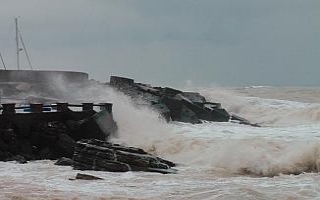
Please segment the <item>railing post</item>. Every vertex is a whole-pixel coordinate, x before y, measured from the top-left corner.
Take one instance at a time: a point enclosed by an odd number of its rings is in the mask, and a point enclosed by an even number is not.
[[[32,103],[34,104],[30,104],[30,109],[32,113],[42,113],[43,105],[44,104],[38,103]]]
[[[2,104],[3,109],[2,114],[14,114],[16,112],[15,109],[15,103],[5,103],[7,104]]]
[[[109,103],[101,103],[100,106],[101,111],[102,110],[106,110],[111,114],[112,114],[112,110],[113,104]]]
[[[60,112],[64,112],[68,111],[68,103],[57,103],[57,111]]]
[[[92,111],[93,109],[93,103],[82,103],[82,107],[83,111]]]

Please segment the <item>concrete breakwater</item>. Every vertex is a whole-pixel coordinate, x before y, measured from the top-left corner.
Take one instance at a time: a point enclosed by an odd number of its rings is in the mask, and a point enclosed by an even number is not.
[[[63,165],[71,165],[74,169],[83,170],[93,170],[117,172],[136,171],[145,171],[163,173],[175,173],[175,170],[171,169],[175,164],[147,153],[141,149],[113,144],[107,142],[110,135],[116,132],[117,126],[112,116],[112,104],[105,103],[99,104],[86,103],[81,105],[70,105],[66,103],[58,103],[54,105],[31,104],[30,106],[17,107],[13,104],[3,104],[1,108],[2,112],[0,116],[0,161],[16,161],[20,163],[25,163],[30,160],[49,159],[60,159],[56,164]],[[82,111],[73,111],[69,107],[82,107]],[[94,111],[94,106],[99,107],[100,111]],[[26,110],[24,112],[15,112],[20,109]]]
[[[125,94],[131,97],[137,106],[147,106],[154,110],[158,111],[167,121],[177,121],[191,123],[200,123],[204,120],[208,121],[223,122],[234,121],[243,124],[254,126],[259,126],[258,124],[254,124],[243,118],[229,113],[222,107],[220,103],[214,102],[208,102],[204,96],[196,92],[186,92],[167,87],[154,87],[150,85],[141,83],[135,83],[133,79],[115,76],[111,76],[108,85]]]
[[[144,152],[142,149],[132,152],[133,147],[119,146],[107,143],[109,136],[115,133],[117,129],[117,125],[112,115],[112,104],[108,103],[95,104],[91,103],[76,104],[60,103],[54,103],[44,95],[40,97],[41,102],[20,106],[13,103],[3,103],[1,107],[0,124],[0,161],[16,160],[22,164],[30,160],[47,159],[57,159],[64,157],[70,160],[69,164],[78,169],[85,169],[109,171],[147,171],[165,173],[174,173],[175,171],[171,169],[175,164]],[[111,76],[110,82],[100,85],[107,85],[131,97],[136,106],[146,106],[158,112],[167,121],[178,121],[190,123],[200,123],[204,120],[221,122],[236,121],[242,124],[257,126],[242,118],[228,113],[219,103],[206,101],[205,97],[195,92],[185,92],[167,87],[153,87],[147,84],[135,83],[133,79]],[[21,73],[17,72],[12,79],[3,78],[1,84],[5,90],[5,95],[16,97],[16,94],[23,95],[20,91],[28,93],[33,92],[40,94],[47,94],[49,89],[54,89],[50,76],[39,80],[32,79],[33,76],[37,77],[40,72],[36,72],[31,77],[24,79],[20,79],[19,86],[24,83],[32,87],[13,87],[14,80],[18,80]],[[67,81],[78,85],[78,89],[82,89],[79,85],[90,85],[86,74],[66,72],[65,78],[73,79]],[[47,72],[51,74],[60,74],[53,72]],[[49,94],[59,94],[55,91]],[[53,87],[41,87],[45,85]],[[76,106],[76,110],[71,108]],[[83,139],[87,139],[84,143]]]

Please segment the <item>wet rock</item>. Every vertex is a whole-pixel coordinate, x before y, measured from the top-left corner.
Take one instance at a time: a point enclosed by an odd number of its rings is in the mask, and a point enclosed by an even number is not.
[[[77,142],[73,159],[74,161],[74,169],[83,170],[91,170],[108,171],[115,172],[138,171],[143,171],[165,173],[175,173],[176,171],[170,168],[176,165],[173,162],[167,161],[147,153],[141,149],[132,147],[128,147],[103,141],[95,140],[82,140]]]
[[[61,157],[73,158],[75,145],[77,140],[94,138],[98,139],[105,140],[116,131],[117,126],[112,116],[112,104],[105,103],[94,105],[103,108],[99,113],[92,109],[88,109],[88,104],[79,105],[84,109],[81,111],[73,111],[68,108],[68,104],[66,104],[66,109],[62,109],[52,112],[41,112],[42,103],[40,109],[36,112],[31,110],[32,106],[41,104],[33,104],[28,107],[17,108],[14,104],[3,104],[0,108],[0,161],[4,161],[18,155],[23,156],[26,160],[47,159],[57,159]],[[28,111],[16,113],[15,109],[29,109]]]
[[[170,112],[171,119],[174,121],[186,122],[191,123],[201,123],[200,119],[199,118],[195,112],[194,112],[182,103],[181,102],[180,100],[173,98],[165,96],[161,98],[160,102],[164,104],[169,108]]]
[[[232,115],[231,118],[231,120],[235,120],[234,121],[239,123],[241,124],[250,125],[256,127],[262,127],[258,124],[254,124],[247,120],[243,118],[236,115]]]
[[[20,164],[24,164],[28,162],[27,161],[24,156],[20,155],[16,155],[11,157],[10,157],[5,160],[6,161],[15,161]]]
[[[36,158],[34,154],[35,150],[35,146],[34,148],[29,141],[25,139],[21,139],[19,142],[20,150],[19,150],[21,155],[25,157],[26,160],[35,160]]]
[[[82,180],[103,180],[105,179],[96,176],[85,174],[79,173],[78,172],[75,178],[76,179],[68,179],[71,180],[79,179]]]
[[[43,160],[44,159],[55,159],[54,153],[53,153],[49,147],[45,147],[45,148],[40,149],[37,156],[36,155],[37,159]]]
[[[207,121],[226,122],[231,121],[232,115],[222,108],[220,103],[211,102],[207,102],[205,98],[200,94],[196,92],[184,92],[173,88],[165,87],[166,88],[158,87],[153,87],[149,85],[140,83],[135,83],[133,79],[124,78],[124,77],[111,76],[109,85],[129,96],[130,96],[137,106],[147,106],[152,109],[158,111],[162,117],[168,121],[172,120],[190,123],[201,123],[203,119]],[[242,124],[250,125],[257,126],[252,124],[247,120],[240,117],[233,117],[232,121],[236,121]]]
[[[60,134],[58,137],[58,139],[54,144],[52,147],[57,157],[66,156],[64,157],[72,158],[73,156],[75,146],[76,142],[69,136],[66,134]]]
[[[64,157],[63,157],[59,159],[55,162],[55,165],[66,166],[72,166],[73,164],[73,159]]]

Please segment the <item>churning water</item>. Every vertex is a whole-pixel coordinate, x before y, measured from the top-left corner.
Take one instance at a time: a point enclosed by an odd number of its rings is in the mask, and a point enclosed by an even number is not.
[[[138,109],[133,106],[128,98],[102,86],[90,86],[90,88],[77,93],[73,93],[74,99],[84,99],[99,102],[109,101],[114,103],[114,116],[120,128],[118,133],[112,140],[129,145],[140,147],[150,152],[178,163],[178,174],[171,174],[167,175],[141,172],[116,173],[89,171],[84,172],[104,178],[98,181],[67,180],[74,177],[78,171],[73,170],[69,167],[55,166],[52,161],[37,161],[22,165],[8,162],[0,164],[0,199],[320,199],[320,142],[320,88],[287,88],[265,87],[230,88],[226,89],[216,88],[197,89],[211,101],[219,102],[230,112],[242,116],[255,123],[259,123],[262,127],[253,127],[232,123],[212,123],[207,122],[195,125],[175,122],[167,124],[160,119],[156,113],[145,108]]]

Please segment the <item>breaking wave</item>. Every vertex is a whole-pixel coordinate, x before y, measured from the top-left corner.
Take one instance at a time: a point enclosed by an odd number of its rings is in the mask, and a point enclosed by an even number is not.
[[[248,86],[243,88],[246,89],[255,89],[268,88],[273,87],[271,86],[264,86],[260,85],[262,86]]]
[[[114,102],[114,117],[119,126],[118,135],[111,140],[142,148],[152,153],[181,164],[221,174],[233,174],[261,176],[273,176],[281,174],[299,174],[305,172],[320,172],[320,143],[306,141],[314,141],[312,137],[306,140],[290,140],[280,139],[290,137],[291,126],[296,125],[314,124],[320,121],[320,106],[316,104],[310,104],[281,100],[265,99],[254,97],[244,97],[230,90],[212,89],[199,90],[208,100],[221,103],[228,111],[244,117],[255,123],[259,123],[268,126],[263,128],[257,128],[240,125],[234,125],[228,124],[223,126],[219,123],[209,123],[205,125],[196,125],[180,123],[166,124],[157,113],[147,108],[136,108],[127,96],[123,95],[104,85],[98,84],[91,84],[82,90],[74,90],[71,98],[95,102]],[[287,131],[275,128],[278,126],[282,127]],[[319,133],[320,127],[316,127],[315,131]],[[280,137],[275,139],[270,136],[275,135]],[[204,131],[208,132],[207,136],[202,135]],[[252,132],[252,136],[247,132]]]
[[[290,143],[286,143],[282,141],[270,141],[259,138],[255,138],[220,140],[214,139],[208,140],[201,138],[193,138],[180,136],[166,138],[162,140],[154,141],[148,150],[186,166],[190,166],[222,175],[242,175],[265,176],[270,177],[282,174],[298,174],[310,172],[320,172],[320,143],[298,142]]]
[[[307,124],[320,122],[320,104],[314,103],[305,103],[285,100],[271,99],[266,99],[255,97],[249,97],[243,96],[231,90],[227,90],[219,88],[213,88],[209,89],[203,89],[199,90],[209,101],[220,102],[222,103],[222,105],[228,112],[236,114],[246,118],[251,122],[256,123],[267,126],[286,126]]]
[[[170,133],[170,129],[168,125],[160,116],[157,112],[147,108],[148,107],[136,107],[128,96],[114,90],[106,85],[104,85],[94,82],[93,82],[79,89],[75,86],[70,85],[66,88],[64,83],[59,91],[62,97],[68,97],[68,101],[80,103],[84,102],[103,103],[113,103],[113,116],[118,126],[117,134],[111,140],[122,143],[128,143],[130,145],[137,145],[144,148],[141,144],[149,144],[155,140],[160,140]],[[56,88],[60,84],[56,83]]]

